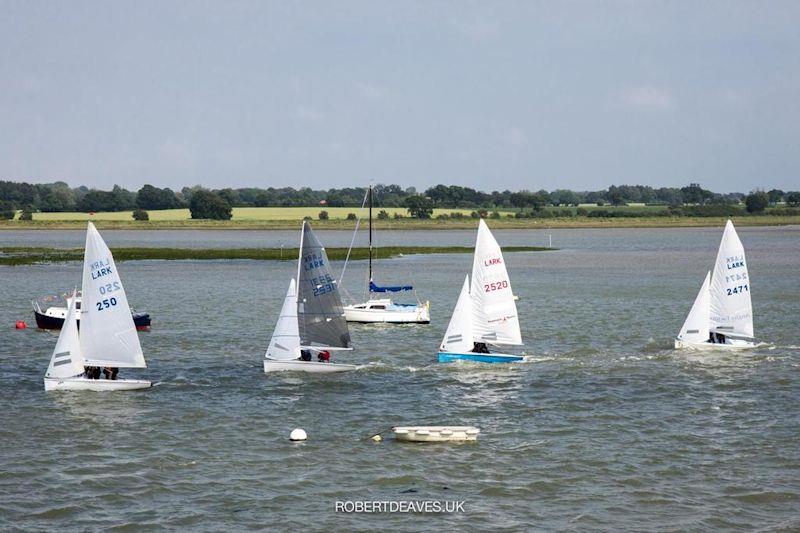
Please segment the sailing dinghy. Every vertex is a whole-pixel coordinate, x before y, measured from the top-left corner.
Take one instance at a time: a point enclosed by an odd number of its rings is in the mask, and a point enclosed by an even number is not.
[[[490,363],[504,363],[524,360],[524,356],[511,354],[489,353],[487,345],[504,346],[522,346],[522,341],[516,307],[508,275],[500,247],[483,220],[480,219],[473,262],[471,283],[468,275],[465,280],[438,354],[438,362],[462,360]]]
[[[675,349],[688,348],[706,350],[732,350],[750,348],[755,346],[749,276],[743,246],[731,221],[727,221],[717,255],[713,272],[708,272],[691,309],[675,341]]]
[[[400,303],[395,301],[387,295],[415,291],[412,285],[389,286],[379,286],[374,283],[373,276],[373,218],[372,213],[374,188],[370,185],[367,192],[369,203],[369,246],[368,279],[366,291],[369,296],[366,302],[349,305],[344,308],[346,321],[359,323],[430,324],[430,301],[422,302],[417,298],[417,303]]]
[[[290,282],[278,320],[265,356],[264,372],[287,371],[297,371],[319,373],[329,373],[356,370],[356,365],[327,362],[320,355],[331,351],[352,350],[350,336],[344,316],[336,281],[332,278],[328,266],[328,259],[324,248],[312,231],[310,225],[304,221],[302,231],[298,264],[297,285],[294,278]],[[311,360],[316,353],[318,360]]]
[[[89,222],[88,226],[83,267],[81,326],[78,332],[75,294],[71,299],[65,320],[44,379],[45,391],[62,390],[115,391],[148,388],[152,385],[150,381],[127,379],[93,379],[87,376],[86,367],[137,368],[147,368],[124,290],[112,254],[93,224]]]

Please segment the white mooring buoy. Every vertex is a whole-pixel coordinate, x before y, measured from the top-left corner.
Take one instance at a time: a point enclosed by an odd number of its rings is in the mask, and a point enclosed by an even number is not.
[[[292,441],[303,441],[307,440],[307,433],[301,428],[295,428],[290,434],[289,439]]]

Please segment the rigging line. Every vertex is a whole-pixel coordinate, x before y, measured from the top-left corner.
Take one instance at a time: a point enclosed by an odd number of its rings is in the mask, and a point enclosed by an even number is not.
[[[351,241],[342,270],[340,277],[338,282],[340,286],[342,282],[352,250],[360,225],[361,217],[359,217],[356,222],[356,226],[352,236]],[[360,210],[362,213],[365,206],[367,200],[368,190],[364,196]]]

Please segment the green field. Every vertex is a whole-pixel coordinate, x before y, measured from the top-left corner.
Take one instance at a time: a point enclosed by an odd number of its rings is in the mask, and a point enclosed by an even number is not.
[[[327,211],[331,220],[345,220],[350,212],[366,217],[367,212],[358,208],[336,207],[234,207],[233,212],[233,221],[281,221],[300,220],[308,216],[317,221],[320,211]],[[132,220],[132,214],[129,210],[124,212],[99,212],[92,214],[77,212],[33,213],[33,221],[84,221],[88,220],[111,221],[125,221]],[[149,210],[148,213],[151,221],[178,221],[191,220],[189,209]],[[468,217],[473,210],[465,209],[435,209],[433,216],[458,212]],[[382,208],[373,210],[374,217],[382,209],[388,212],[391,218],[396,214],[408,216],[406,208]]]

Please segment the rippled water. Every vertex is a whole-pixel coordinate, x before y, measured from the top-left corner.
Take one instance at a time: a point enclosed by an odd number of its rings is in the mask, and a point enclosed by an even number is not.
[[[0,307],[0,465],[0,520],[2,527],[92,529],[143,526],[176,529],[273,528],[418,530],[423,527],[603,529],[800,528],[800,359],[798,277],[800,270],[800,228],[741,228],[752,280],[756,332],[768,345],[747,353],[703,356],[673,351],[670,346],[716,253],[721,229],[620,230],[553,230],[555,252],[506,254],[531,363],[508,365],[435,365],[435,353],[471,258],[466,255],[409,256],[380,262],[380,282],[414,281],[423,297],[432,299],[432,324],[425,326],[356,326],[351,329],[357,350],[341,357],[364,366],[359,371],[334,377],[262,374],[261,361],[294,264],[290,262],[127,262],[119,265],[132,304],[153,314],[153,330],[140,336],[155,387],[145,392],[118,394],[44,394],[42,377],[56,339],[54,333],[12,329],[17,318],[34,323],[28,300],[79,283],[79,264],[0,267],[5,302]],[[396,424],[475,424],[483,430],[478,443],[459,445],[374,444],[363,438]],[[334,513],[335,500],[428,500],[464,500],[466,513],[431,515]],[[180,247],[205,238],[225,246],[271,246],[280,232],[177,233],[161,244]],[[474,233],[384,232],[382,242],[471,244]],[[40,237],[23,236],[23,244],[80,245],[84,235],[72,232],[33,232]],[[542,244],[548,232],[497,232],[501,244]],[[107,232],[110,244],[151,244],[137,232]],[[363,277],[364,262],[351,263],[344,284],[356,293]],[[332,246],[350,242],[345,232],[320,232],[321,240]],[[300,445],[286,440],[293,427],[305,427],[311,438]],[[0,232],[0,242],[7,245],[20,236]]]

